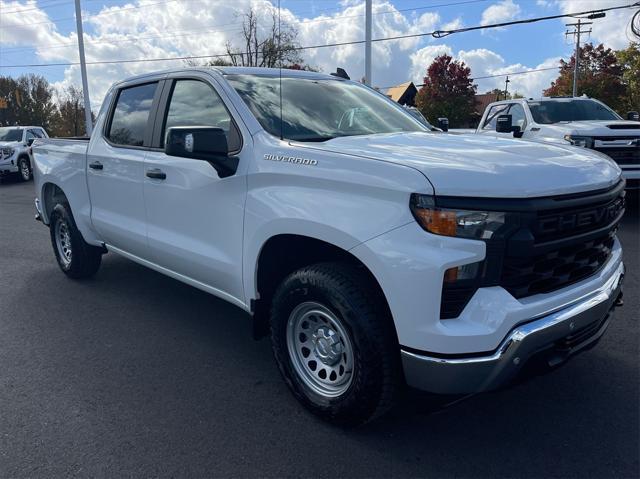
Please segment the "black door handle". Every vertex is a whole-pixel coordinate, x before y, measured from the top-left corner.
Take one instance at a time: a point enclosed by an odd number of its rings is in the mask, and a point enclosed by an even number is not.
[[[98,170],[102,170],[103,168],[103,164],[98,161],[96,161],[91,163],[90,162],[89,166],[91,169]]]
[[[166,178],[166,173],[165,173],[159,169],[155,168],[146,171],[146,176],[150,178],[155,179],[165,180]]]

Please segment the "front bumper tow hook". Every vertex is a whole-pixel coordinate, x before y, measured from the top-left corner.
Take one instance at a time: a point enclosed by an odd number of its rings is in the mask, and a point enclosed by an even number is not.
[[[624,305],[623,293],[621,291],[620,293],[616,299],[614,304],[616,308],[617,307],[620,307]]]

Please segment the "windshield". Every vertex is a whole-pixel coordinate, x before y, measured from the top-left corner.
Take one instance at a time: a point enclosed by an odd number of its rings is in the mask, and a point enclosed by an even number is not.
[[[428,128],[429,129],[434,131],[435,127],[429,123],[427,119],[424,116],[419,110],[410,108],[407,108],[404,110],[417,120]]]
[[[617,120],[621,119],[616,113],[604,105],[596,101],[590,100],[552,100],[546,101],[530,101],[528,102],[534,121],[541,124],[550,124],[562,122],[598,120]]]
[[[12,142],[15,141],[22,141],[22,136],[23,130],[19,128],[10,128],[6,127],[4,128],[0,128],[0,141]]]
[[[284,138],[300,141],[323,141],[342,136],[363,135],[381,133],[426,131],[425,129],[385,97],[368,88],[358,84],[340,80],[296,78],[286,77],[282,79],[282,133]],[[280,108],[280,78],[251,75],[229,75],[225,77],[239,94],[266,131],[279,138],[281,133]]]

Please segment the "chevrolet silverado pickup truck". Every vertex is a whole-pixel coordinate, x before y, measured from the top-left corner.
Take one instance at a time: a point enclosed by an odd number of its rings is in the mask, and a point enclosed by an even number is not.
[[[312,412],[334,423],[356,426],[388,411],[404,384],[434,393],[461,394],[494,389],[511,381],[529,364],[556,365],[595,344],[610,324],[613,308],[620,302],[624,266],[616,229],[624,210],[624,183],[619,166],[588,149],[504,139],[432,133],[385,96],[359,83],[315,72],[227,67],[180,69],[144,75],[115,84],[107,94],[90,140],[38,140],[35,145],[36,218],[48,225],[53,251],[60,269],[71,278],[87,278],[98,271],[103,253],[113,252],[228,301],[253,316],[255,336],[270,335],[276,363],[292,393]]]
[[[17,173],[22,181],[30,181],[32,174],[32,158],[31,145],[36,138],[49,138],[46,132],[42,127],[34,126],[13,126],[11,127],[0,127],[0,178],[13,173]]]
[[[619,165],[626,180],[627,189],[640,190],[640,120],[638,112],[628,112],[627,120],[623,120],[617,113],[600,101],[583,96],[566,98],[516,99],[496,102],[487,106],[475,133],[493,136],[513,136],[527,140],[533,140],[572,145],[596,151],[605,154]]]

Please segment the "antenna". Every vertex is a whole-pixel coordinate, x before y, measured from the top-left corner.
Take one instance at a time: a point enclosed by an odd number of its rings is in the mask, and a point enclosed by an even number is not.
[[[283,131],[284,127],[283,122],[283,110],[282,87],[282,61],[281,38],[281,17],[280,0],[278,0],[278,48],[279,70],[279,91],[280,113],[280,139],[283,140]]]

